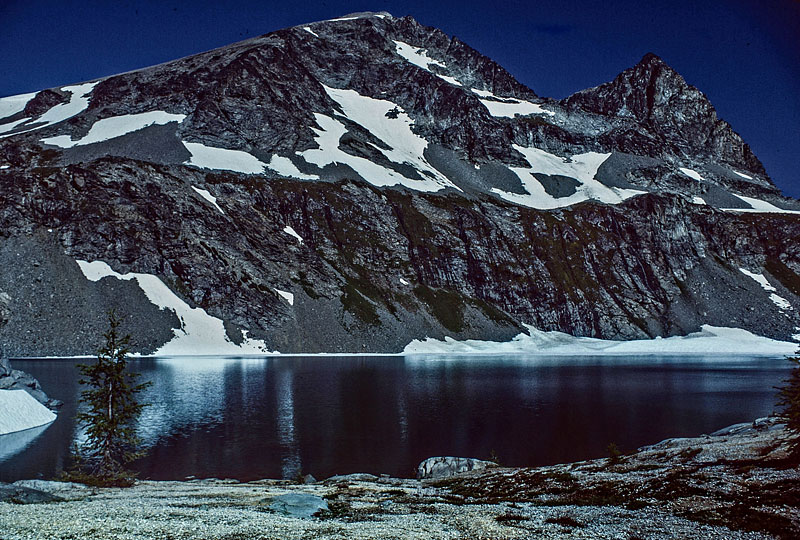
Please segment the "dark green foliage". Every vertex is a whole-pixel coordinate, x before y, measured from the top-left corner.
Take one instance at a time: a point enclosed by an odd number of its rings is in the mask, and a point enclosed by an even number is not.
[[[92,364],[78,364],[82,377],[80,383],[89,387],[82,391],[80,401],[87,406],[87,410],[77,413],[77,420],[86,426],[87,440],[82,449],[76,449],[73,470],[67,476],[74,481],[107,486],[127,486],[133,483],[135,474],[125,469],[125,465],[144,454],[137,449],[140,443],[135,434],[135,422],[146,405],[137,402],[137,395],[152,383],[135,383],[140,375],[126,370],[130,339],[129,335],[121,336],[119,330],[120,320],[112,309],[108,314],[109,329],[104,333],[105,342],[98,352],[97,361]]]
[[[457,293],[442,289],[437,290],[421,285],[414,288],[413,292],[417,297],[431,308],[431,312],[442,325],[447,329],[454,332],[460,332],[465,329],[464,312],[464,303],[460,295]]]
[[[780,388],[778,406],[781,409],[778,415],[787,422],[787,428],[792,434],[790,449],[792,460],[800,460],[800,357],[788,358],[795,366],[786,380],[784,386]]]
[[[345,310],[349,311],[364,323],[375,326],[380,324],[380,319],[375,308],[369,300],[351,283],[347,283],[344,287],[340,300]]]
[[[785,286],[795,294],[800,296],[800,276],[778,259],[772,258],[766,261],[765,267],[767,271],[775,277]]]

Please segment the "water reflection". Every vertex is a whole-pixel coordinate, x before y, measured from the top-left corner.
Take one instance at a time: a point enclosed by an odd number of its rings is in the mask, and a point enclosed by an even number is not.
[[[137,428],[150,454],[135,464],[143,478],[172,479],[193,476],[235,477],[242,479],[293,477],[302,471],[320,477],[356,471],[410,476],[419,461],[433,455],[457,455],[487,458],[494,452],[508,465],[534,465],[602,456],[612,440],[625,450],[673,436],[692,436],[772,412],[775,389],[787,372],[789,363],[771,359],[647,358],[529,358],[515,356],[470,358],[460,357],[375,357],[135,360],[131,366],[154,384],[141,397],[148,403]],[[62,467],[71,441],[78,437],[73,420],[78,394],[77,373],[69,361],[32,361],[14,364],[38,377],[50,394],[67,402],[55,423],[24,450],[12,456],[0,454],[0,481],[50,475]]]
[[[283,478],[293,478],[301,472],[301,459],[299,453],[298,445],[295,435],[295,423],[292,371],[284,367],[279,369],[277,377],[277,395],[278,437],[282,448],[281,461]]]
[[[34,443],[34,441],[52,424],[47,424],[41,426],[21,431],[0,435],[0,462],[4,461],[21,452]]]

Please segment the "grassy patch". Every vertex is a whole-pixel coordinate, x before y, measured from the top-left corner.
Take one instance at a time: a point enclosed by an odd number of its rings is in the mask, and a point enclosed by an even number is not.
[[[460,332],[465,328],[464,313],[464,303],[460,295],[456,293],[442,289],[436,290],[421,285],[414,288],[413,292],[420,300],[429,306],[434,317],[447,329],[454,332]]]
[[[380,319],[374,306],[353,284],[349,282],[344,286],[342,295],[340,300],[344,308],[365,324],[376,326],[380,324]]]

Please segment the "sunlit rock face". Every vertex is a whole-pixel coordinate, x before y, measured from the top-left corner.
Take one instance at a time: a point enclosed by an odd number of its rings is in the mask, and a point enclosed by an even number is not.
[[[582,336],[625,339],[688,334],[708,325],[740,328],[785,341],[800,332],[799,203],[782,196],[742,138],[718,116],[704,95],[651,53],[611,82],[558,101],[540,96],[465,43],[407,17],[369,13],[285,29],[208,52],[121,75],[0,100],[0,264],[15,271],[0,274],[0,290],[8,293],[0,342],[10,356],[93,354],[109,307],[122,312],[136,352],[165,354],[401,351],[414,338],[508,340],[530,326]],[[108,271],[92,280],[75,261],[106,264]],[[763,277],[774,291],[767,291],[739,268]]]

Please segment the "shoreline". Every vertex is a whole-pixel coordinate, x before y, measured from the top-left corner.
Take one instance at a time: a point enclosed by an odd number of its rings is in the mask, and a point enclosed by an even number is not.
[[[800,467],[786,461],[788,433],[773,417],[733,426],[695,438],[668,439],[614,459],[608,458],[534,468],[493,468],[473,471],[438,480],[421,480],[350,474],[308,484],[269,479],[250,482],[213,479],[174,481],[140,481],[132,488],[90,488],[69,484],[26,480],[13,485],[47,488],[64,501],[23,504],[0,502],[0,527],[6,540],[29,538],[117,538],[230,539],[259,538],[445,538],[457,540],[480,537],[501,538],[670,538],[681,535],[708,538],[791,538],[800,535]],[[310,502],[324,502],[326,508],[312,517],[301,517],[281,510],[280,502],[295,496]]]
[[[660,337],[632,340],[613,340],[585,337],[578,337],[558,331],[542,331],[525,324],[527,333],[523,332],[508,341],[456,340],[446,336],[443,340],[432,338],[414,339],[398,352],[360,352],[282,353],[278,351],[248,352],[227,351],[216,354],[199,354],[188,348],[185,353],[163,354],[149,354],[131,353],[129,357],[140,359],[223,358],[255,359],[287,357],[338,357],[343,356],[366,357],[487,356],[524,356],[539,357],[584,356],[588,357],[707,356],[724,356],[772,358],[791,356],[800,353],[800,333],[793,335],[797,342],[781,341],[758,335],[739,328],[702,325],[699,331],[680,336]],[[10,357],[10,361],[47,360],[91,360],[94,355],[58,356]],[[196,351],[203,351],[204,347],[198,347]]]

